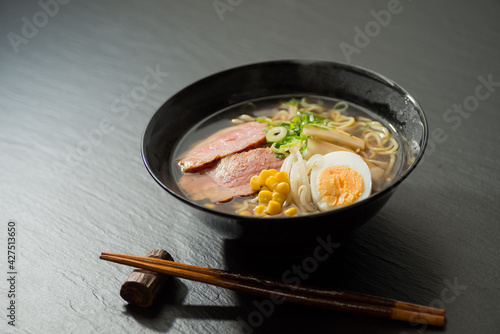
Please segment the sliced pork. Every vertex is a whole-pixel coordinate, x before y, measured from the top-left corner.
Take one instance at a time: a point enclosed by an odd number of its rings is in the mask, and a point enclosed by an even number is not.
[[[220,159],[229,155],[240,152],[263,145],[266,141],[266,134],[263,130],[268,124],[257,122],[248,122],[220,130],[206,139],[200,142],[190,149],[179,158],[178,162],[183,172],[195,172],[203,168],[211,165]]]
[[[222,159],[215,165],[202,171],[201,173],[191,173],[183,174],[179,181],[179,185],[184,189],[193,200],[200,200],[207,199],[213,202],[225,202],[237,196],[247,196],[254,193],[250,186],[250,180],[252,176],[260,174],[261,170],[273,168],[279,170],[283,162],[283,159],[276,158],[274,153],[269,148],[258,148],[240,153],[233,154]]]

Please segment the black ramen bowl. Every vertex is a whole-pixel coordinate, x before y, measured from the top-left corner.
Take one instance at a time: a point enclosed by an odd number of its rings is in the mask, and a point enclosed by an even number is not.
[[[222,237],[256,244],[282,244],[314,242],[317,237],[341,236],[369,221],[386,203],[399,185],[413,170],[421,158],[427,142],[427,122],[422,109],[411,95],[396,83],[372,71],[347,64],[323,61],[293,60],[282,60],[250,64],[217,73],[193,83],[168,99],[153,116],[145,131],[142,144],[143,160],[149,172],[158,184],[186,206],[199,214],[194,216],[222,232]],[[178,171],[174,170],[174,152],[181,138],[198,122],[221,110],[246,101],[281,95],[307,96],[311,95],[344,100],[367,109],[383,118],[398,135],[405,162],[399,169],[395,178],[382,190],[359,202],[328,212],[294,217],[272,218],[249,217],[220,212],[195,203],[186,196],[177,184]]]

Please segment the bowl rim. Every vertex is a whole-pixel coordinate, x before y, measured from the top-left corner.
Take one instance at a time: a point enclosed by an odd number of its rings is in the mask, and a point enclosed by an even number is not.
[[[338,61],[314,59],[277,59],[272,60],[252,62],[224,69],[202,77],[187,85],[168,97],[150,118],[142,134],[141,141],[141,154],[144,165],[153,179],[165,190],[175,198],[194,208],[203,212],[225,218],[234,219],[241,221],[251,221],[252,224],[263,222],[277,224],[290,224],[294,222],[299,222],[312,217],[320,219],[325,218],[333,213],[342,212],[353,209],[366,203],[383,197],[400,185],[412,172],[420,162],[426,149],[428,141],[428,122],[423,109],[413,96],[402,86],[393,80],[377,72],[361,66]],[[233,214],[211,209],[197,204],[178,194],[163,183],[154,173],[151,168],[146,155],[147,145],[146,140],[146,136],[156,123],[153,122],[160,114],[164,105],[169,101],[194,86],[230,72],[236,71],[246,68],[257,66],[279,64],[287,64],[325,64],[334,65],[378,80],[405,95],[416,108],[417,113],[423,126],[419,152],[413,161],[408,167],[405,172],[397,177],[390,185],[365,199],[341,208],[329,211],[289,217],[263,217],[245,216]]]

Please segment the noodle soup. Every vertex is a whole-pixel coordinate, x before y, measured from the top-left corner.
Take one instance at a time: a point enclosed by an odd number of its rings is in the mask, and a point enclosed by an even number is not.
[[[396,131],[385,121],[370,111],[345,101],[313,96],[279,96],[250,101],[222,110],[197,124],[184,136],[175,149],[171,168],[175,169],[178,183],[188,197],[200,204],[215,210],[247,216],[270,217],[297,216],[332,210],[360,201],[388,186],[402,166],[403,159]],[[236,143],[233,149],[228,143]]]

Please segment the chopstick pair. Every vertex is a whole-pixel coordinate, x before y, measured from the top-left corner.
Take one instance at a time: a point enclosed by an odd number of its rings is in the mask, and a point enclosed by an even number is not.
[[[289,285],[281,281],[266,277],[190,265],[149,257],[106,252],[102,252],[100,259],[144,269],[225,288],[269,298],[284,300],[291,302],[359,314],[438,326],[444,326],[445,320],[445,310],[406,302],[338,290]]]

